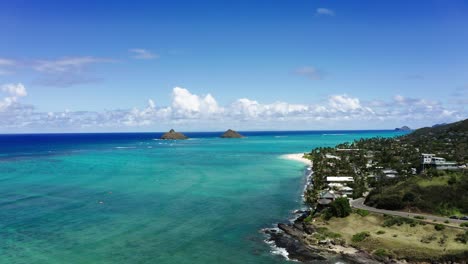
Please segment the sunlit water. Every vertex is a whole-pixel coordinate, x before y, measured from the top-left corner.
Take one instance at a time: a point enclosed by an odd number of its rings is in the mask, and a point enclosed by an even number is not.
[[[329,132],[249,132],[244,139],[219,139],[216,133],[187,133],[192,139],[184,141],[168,141],[156,140],[161,134],[84,134],[40,135],[0,135],[0,263],[231,263],[286,263],[282,256],[272,254],[270,246],[263,242],[264,236],[259,230],[290,218],[291,211],[301,206],[301,194],[304,182],[304,164],[279,158],[282,154],[304,152],[319,146],[330,146],[362,137],[398,135],[391,131],[333,131]]]

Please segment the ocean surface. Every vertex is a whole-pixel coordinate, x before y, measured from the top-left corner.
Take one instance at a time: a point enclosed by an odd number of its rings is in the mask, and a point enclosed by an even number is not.
[[[298,131],[292,132],[245,132],[246,139],[222,139],[217,137],[222,133],[186,133],[191,139],[184,141],[159,141],[160,133],[64,134],[0,135],[0,263],[48,263],[159,263],[204,263],[288,263],[282,255],[272,254],[272,248],[264,242],[265,236],[259,231],[291,217],[291,211],[302,206],[301,195],[304,183],[304,164],[280,158],[282,154],[306,152],[317,146],[332,146],[345,141],[376,136],[388,137],[403,134],[395,131]]]

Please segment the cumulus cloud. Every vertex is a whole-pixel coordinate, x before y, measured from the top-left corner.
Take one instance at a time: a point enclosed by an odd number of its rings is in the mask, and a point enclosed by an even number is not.
[[[27,95],[26,89],[25,88],[23,84],[19,83],[17,84],[4,84],[2,87],[2,91],[6,92],[15,97],[22,97]]]
[[[8,95],[1,100],[0,101],[0,111],[4,111],[16,103],[19,97],[22,97],[27,96],[27,92],[23,84],[19,83],[17,84],[5,84],[1,86],[1,91],[7,94]]]
[[[373,125],[379,122],[387,127],[391,124],[428,124],[454,121],[466,118],[467,114],[462,108],[447,108],[442,103],[419,98],[413,98],[397,95],[387,100],[371,101],[367,102],[346,94],[336,95],[330,95],[326,101],[309,104],[294,104],[283,102],[264,103],[248,98],[242,98],[224,106],[220,106],[215,97],[210,94],[202,95],[195,94],[184,88],[176,87],[172,90],[171,98],[172,102],[167,106],[158,106],[153,99],[148,99],[147,105],[141,108],[106,110],[108,111],[73,111],[43,112],[30,105],[23,104],[20,99],[28,94],[22,83],[2,85],[0,90],[5,96],[0,102],[0,131],[10,130],[43,131],[44,128],[61,131],[93,130],[119,130],[127,128],[163,126],[171,126],[175,124],[186,127],[190,125],[200,130],[209,126],[214,129],[221,129],[234,124],[239,127],[260,129],[265,128],[283,128],[288,129],[299,128],[324,129],[344,124],[354,124],[358,127],[365,123],[370,127],[377,128]],[[311,123],[314,127],[307,127]]]
[[[206,117],[210,116],[214,116],[223,112],[223,109],[219,107],[217,101],[209,94],[201,97],[197,95],[192,93],[186,89],[178,87],[174,87],[172,94],[172,111],[175,118],[198,118],[202,116]]]
[[[332,109],[336,109],[338,111],[345,112],[350,111],[354,111],[362,108],[362,107],[358,98],[353,98],[349,97],[346,95],[334,95],[329,97],[329,105],[330,105]]]
[[[335,12],[333,10],[326,8],[317,8],[316,11],[316,15],[323,16],[335,16]]]
[[[321,80],[324,78],[325,74],[322,70],[317,69],[314,67],[308,66],[306,66],[295,70],[295,73],[302,76],[306,77],[312,80]]]
[[[131,57],[135,59],[142,59],[144,60],[155,59],[159,58],[159,55],[153,53],[148,50],[139,48],[133,48],[135,49],[130,49],[129,52],[133,54],[132,55]]]

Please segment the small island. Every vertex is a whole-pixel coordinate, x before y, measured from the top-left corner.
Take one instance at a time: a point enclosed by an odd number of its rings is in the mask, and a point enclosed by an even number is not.
[[[183,134],[179,132],[177,132],[173,129],[170,130],[170,131],[166,133],[161,136],[161,139],[166,140],[179,140],[188,139],[188,137]]]
[[[235,131],[231,129],[229,129],[219,137],[224,138],[243,138],[244,136]]]
[[[395,128],[395,131],[409,131],[413,130],[409,127],[407,126],[403,126],[399,128]]]

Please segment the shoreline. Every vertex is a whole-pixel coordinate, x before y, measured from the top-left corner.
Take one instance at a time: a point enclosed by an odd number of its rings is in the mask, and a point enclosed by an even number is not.
[[[285,154],[280,156],[280,158],[288,160],[292,160],[296,161],[301,162],[304,164],[308,165],[312,165],[312,164],[311,160],[304,158],[304,153],[293,153],[291,154]]]

